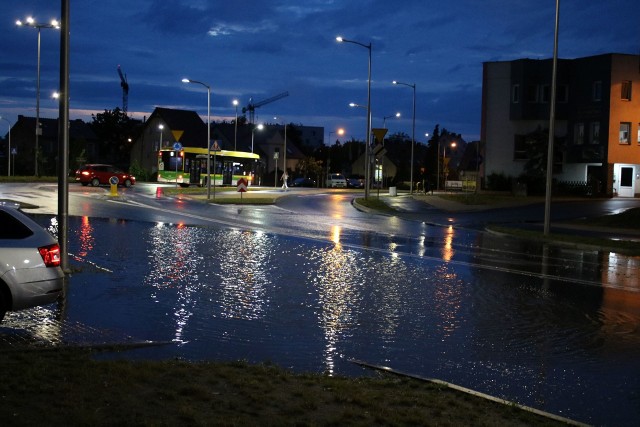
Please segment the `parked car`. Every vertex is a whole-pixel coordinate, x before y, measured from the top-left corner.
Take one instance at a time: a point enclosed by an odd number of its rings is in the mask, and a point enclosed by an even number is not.
[[[331,188],[346,188],[347,184],[345,177],[342,174],[338,173],[332,173],[328,175],[326,185]]]
[[[60,248],[58,243],[51,234],[19,210],[19,205],[0,203],[0,271],[0,321],[7,311],[15,311],[52,303],[61,295],[63,288],[64,273],[61,268]]]
[[[350,188],[364,188],[364,178],[359,177],[355,176],[357,177],[351,177],[347,179],[347,187]]]
[[[309,187],[313,188],[316,187],[316,181],[310,178],[306,177],[298,177],[300,178],[295,178],[291,183],[292,188],[293,187]]]
[[[129,187],[135,184],[135,177],[111,165],[103,164],[86,164],[75,171],[75,180],[85,186],[90,184],[93,186],[106,185],[110,185],[110,178],[114,177],[114,176],[118,178],[118,185]]]

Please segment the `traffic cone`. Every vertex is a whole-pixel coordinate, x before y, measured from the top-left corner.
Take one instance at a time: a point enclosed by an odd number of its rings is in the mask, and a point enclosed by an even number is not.
[[[163,196],[163,191],[162,187],[157,187],[156,194],[156,198],[162,198]]]

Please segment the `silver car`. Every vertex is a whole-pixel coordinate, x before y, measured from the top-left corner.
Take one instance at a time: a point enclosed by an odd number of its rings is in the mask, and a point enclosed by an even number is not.
[[[0,321],[7,311],[15,311],[52,303],[61,295],[63,289],[64,273],[60,266],[60,248],[58,243],[50,233],[19,210],[17,205],[0,203]]]

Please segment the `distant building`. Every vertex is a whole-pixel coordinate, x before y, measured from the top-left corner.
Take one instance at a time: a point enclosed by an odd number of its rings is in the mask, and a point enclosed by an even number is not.
[[[603,194],[630,197],[640,194],[640,85],[640,59],[639,55],[606,54],[569,60],[559,59],[557,72],[554,171],[554,179],[561,181],[589,182]],[[505,62],[485,62],[483,68],[483,83],[481,135],[485,150],[481,166],[485,178],[493,173],[516,177],[524,172],[524,166],[529,158],[526,142],[529,134],[549,128],[552,70],[552,60],[519,59]]]
[[[139,138],[135,141],[131,151],[131,163],[135,162],[153,175],[157,172],[157,153],[160,148],[172,147],[175,142],[180,142],[183,146],[207,148],[207,125],[195,111],[181,110],[157,107],[146,122]],[[272,185],[276,176],[279,180],[284,164],[284,125],[264,125],[264,129],[258,130],[251,124],[242,122],[236,128],[235,123],[211,123],[210,139],[217,142],[221,149],[239,151],[254,152],[260,155],[261,163],[257,182],[262,185]],[[287,125],[286,166],[290,174],[304,155],[298,148],[301,134],[308,132],[304,126]],[[316,128],[321,134],[323,128]],[[274,159],[276,151],[278,159]]]
[[[11,128],[12,175],[35,175],[35,142],[36,118],[19,115],[17,121]],[[40,118],[40,123],[41,133],[38,138],[39,160],[38,171],[39,175],[57,176],[58,142],[58,119]],[[77,165],[76,158],[84,159],[91,153],[97,150],[98,142],[97,138],[90,125],[79,119],[69,121],[70,167],[74,169]],[[0,169],[7,173],[8,162],[0,162]],[[4,139],[8,145],[8,132]],[[5,154],[9,146],[0,151]]]

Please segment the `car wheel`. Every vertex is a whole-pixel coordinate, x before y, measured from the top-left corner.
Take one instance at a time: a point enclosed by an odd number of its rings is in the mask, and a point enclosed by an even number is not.
[[[95,178],[91,181],[91,185],[95,187],[99,186],[99,184],[100,184],[98,179],[96,178]]]
[[[131,180],[127,180],[129,179],[125,180],[124,184],[126,188],[127,187],[128,188],[132,186],[132,184]]]

